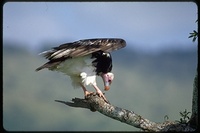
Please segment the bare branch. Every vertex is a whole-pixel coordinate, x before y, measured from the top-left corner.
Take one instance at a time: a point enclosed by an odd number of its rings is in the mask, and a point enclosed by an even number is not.
[[[144,118],[141,116],[132,111],[131,111],[117,107],[105,102],[104,100],[96,95],[92,95],[88,97],[86,98],[88,99],[84,99],[76,98],[72,99],[72,102],[68,102],[57,100],[54,101],[59,102],[67,105],[72,107],[76,107],[89,109],[92,111],[97,111],[109,117],[127,124],[141,129],[145,131],[194,131],[194,129],[185,124],[177,123],[179,122],[174,122],[166,121],[162,123],[156,123]]]

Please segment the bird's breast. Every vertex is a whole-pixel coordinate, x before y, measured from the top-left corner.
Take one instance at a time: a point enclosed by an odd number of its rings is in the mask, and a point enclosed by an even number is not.
[[[92,63],[95,60],[91,58],[91,55],[86,55],[88,56],[79,57],[68,59],[59,64],[56,69],[53,70],[61,72],[69,76],[76,76],[74,75],[80,76],[81,73],[84,72],[88,74],[89,75],[95,75],[95,68]]]

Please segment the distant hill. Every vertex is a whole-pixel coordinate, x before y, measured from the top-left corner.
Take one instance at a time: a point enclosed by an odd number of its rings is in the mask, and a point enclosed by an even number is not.
[[[72,88],[70,78],[63,74],[44,70],[39,72],[35,72],[35,69],[47,61],[42,57],[30,52],[25,48],[14,45],[3,45],[3,126],[6,130],[13,131],[138,131],[138,129],[103,116],[97,112],[93,113],[89,112],[88,110],[71,108],[54,102],[54,100],[65,100],[69,101],[75,97],[83,97],[83,93],[82,90],[74,89]],[[196,73],[197,61],[197,51],[195,50],[188,51],[172,50],[165,51],[158,54],[146,54],[128,49],[124,49],[112,53],[113,61],[113,73],[115,74],[115,78],[109,91],[105,92],[107,98],[113,105],[134,111],[153,121],[160,122],[164,122],[164,116],[168,114],[169,120],[180,120],[179,112],[185,109],[191,112],[192,94],[192,90],[193,80]],[[102,80],[97,76],[98,84],[102,89]],[[95,90],[91,87],[87,87],[92,91]],[[40,50],[43,51],[44,47]]]

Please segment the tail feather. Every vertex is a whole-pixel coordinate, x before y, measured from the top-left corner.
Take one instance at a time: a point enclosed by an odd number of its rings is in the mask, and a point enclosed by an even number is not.
[[[56,67],[57,69],[57,65],[61,63],[63,61],[50,62],[52,61],[48,62],[41,66],[36,69],[35,71],[39,71],[45,68],[47,68],[51,70],[55,69]]]
[[[39,53],[39,55],[43,56],[48,59],[55,51],[52,49],[50,50],[49,50]]]
[[[39,71],[45,68],[47,68],[47,63],[37,68],[35,71]]]

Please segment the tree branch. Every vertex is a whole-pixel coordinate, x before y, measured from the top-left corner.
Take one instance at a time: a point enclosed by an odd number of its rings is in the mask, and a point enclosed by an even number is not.
[[[135,112],[124,109],[117,107],[105,102],[104,100],[96,95],[92,95],[84,99],[76,98],[72,99],[72,102],[68,102],[57,100],[54,101],[62,103],[71,107],[76,107],[89,109],[92,111],[97,111],[104,115],[127,124],[141,129],[145,131],[194,131],[194,129],[189,126],[185,124],[177,123],[179,122],[174,122],[166,121],[162,123],[156,123],[144,118],[140,115],[136,114]]]
[[[193,88],[193,92],[192,107],[192,114],[189,122],[192,127],[197,128],[198,126],[198,68],[197,71],[196,75],[194,79]]]

